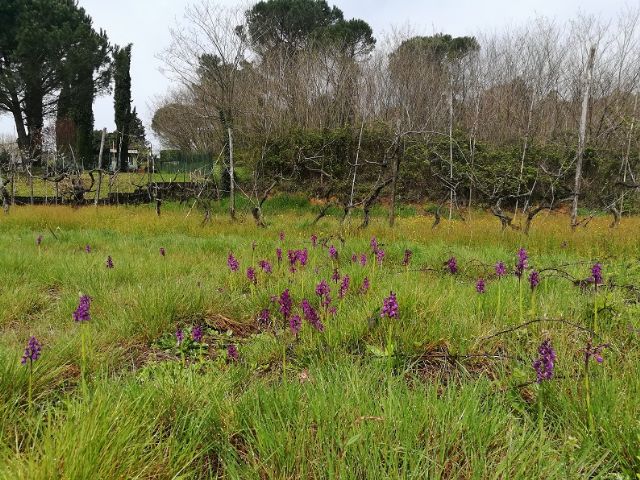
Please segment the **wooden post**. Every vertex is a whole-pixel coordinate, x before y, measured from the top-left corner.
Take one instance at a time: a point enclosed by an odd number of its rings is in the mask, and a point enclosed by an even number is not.
[[[94,201],[94,205],[98,207],[99,201],[101,188],[102,178],[102,160],[106,134],[106,128],[103,128],[101,137],[101,141],[98,160],[98,182]]]

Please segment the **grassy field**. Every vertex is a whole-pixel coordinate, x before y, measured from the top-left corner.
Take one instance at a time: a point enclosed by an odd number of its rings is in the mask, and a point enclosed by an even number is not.
[[[402,217],[392,231],[377,217],[369,230],[341,229],[332,217],[312,227],[312,212],[296,210],[271,211],[269,229],[258,230],[249,219],[233,222],[221,214],[202,227],[200,216],[173,205],[158,219],[149,207],[113,208],[20,207],[0,220],[0,479],[291,478],[635,479],[640,478],[640,218],[626,218],[618,229],[608,229],[608,218],[598,218],[572,233],[564,216],[537,219],[529,238],[515,231],[500,232],[496,218],[478,212],[470,222],[445,222],[433,231],[429,217]],[[556,353],[552,378],[538,383],[533,363],[546,339]],[[31,335],[43,346],[38,359],[21,364],[21,357]],[[76,322],[73,318],[81,295],[90,295],[90,321]],[[528,264],[520,282],[513,272],[519,248],[527,249]],[[597,261],[602,265],[603,284],[588,280]],[[315,293],[322,279],[329,285],[331,302]],[[496,277],[495,263],[506,264],[507,276]],[[539,271],[540,283],[532,290],[529,278]],[[485,293],[477,293],[479,278],[485,280]],[[256,269],[255,284],[246,273],[249,267]],[[314,312],[300,308],[305,298]],[[373,251],[385,251],[381,264]],[[456,274],[446,263],[454,257]]]

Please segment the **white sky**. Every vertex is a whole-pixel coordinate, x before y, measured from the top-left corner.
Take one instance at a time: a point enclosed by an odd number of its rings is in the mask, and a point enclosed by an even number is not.
[[[378,39],[395,27],[405,28],[409,25],[416,34],[448,33],[455,36],[476,34],[480,31],[499,30],[505,27],[524,24],[528,19],[541,15],[563,21],[575,17],[578,13],[593,14],[605,19],[615,18],[627,6],[633,6],[638,0],[548,0],[329,0],[329,4],[338,6],[344,12],[345,18],[362,18],[371,25]],[[181,19],[186,5],[194,2],[187,0],[79,0],[80,5],[93,17],[95,29],[102,28],[106,30],[111,43],[122,45],[133,43],[131,72],[133,104],[137,109],[149,133],[153,109],[154,98],[165,93],[170,86],[170,82],[161,72],[162,60],[156,57],[170,44],[169,28]],[[97,98],[94,106],[95,128],[114,129],[113,101],[111,96]],[[11,115],[0,115],[0,134],[16,135]],[[220,4],[233,5],[239,3],[231,0],[217,0]]]

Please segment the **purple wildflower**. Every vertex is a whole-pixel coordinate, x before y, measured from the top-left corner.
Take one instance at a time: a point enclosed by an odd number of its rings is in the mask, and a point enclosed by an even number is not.
[[[293,334],[297,336],[300,330],[301,326],[301,318],[300,316],[296,314],[297,315],[292,315],[289,320],[289,325],[291,330]]]
[[[534,270],[530,273],[529,278],[530,286],[532,291],[539,285],[540,281],[539,273]]]
[[[367,278],[369,277],[365,277],[360,288],[360,293],[365,294],[367,293],[370,287],[370,280]]]
[[[317,242],[318,238],[317,235],[313,234],[311,236],[311,243],[314,248],[317,246]]]
[[[337,313],[337,308],[335,306],[331,306],[333,307],[328,308],[327,313],[332,316],[335,316]]]
[[[594,264],[591,270],[591,274],[592,274],[590,279],[592,283],[597,286],[597,285],[601,285],[603,283],[602,266],[600,263],[595,263],[597,264]]]
[[[257,321],[258,321],[258,325],[262,328],[268,327],[270,323],[270,311],[267,307],[259,313]]]
[[[287,288],[281,294],[278,301],[280,306],[280,311],[286,321],[291,313],[292,306],[292,302],[289,291]]]
[[[285,233],[282,231],[280,231],[279,234],[279,238],[281,242],[283,242],[285,238]]]
[[[266,260],[261,260],[258,262],[260,269],[261,267],[262,271],[269,274],[272,273],[272,267],[270,263]]]
[[[114,267],[114,264],[111,256],[108,256],[106,262],[106,268],[111,269],[115,268]]]
[[[73,313],[73,317],[74,321],[78,322],[82,322],[89,321],[91,318],[90,312],[91,298],[87,295],[81,295],[79,303],[77,309]]]
[[[602,363],[603,361],[602,352],[604,349],[609,347],[609,344],[602,344],[595,346],[592,345],[591,340],[589,340],[584,350],[585,356],[585,363],[587,363],[591,357],[598,363]]]
[[[554,371],[554,363],[556,359],[556,353],[552,347],[551,342],[547,339],[542,342],[538,349],[539,357],[534,361],[532,365],[536,372],[537,376],[537,382],[540,383],[545,380],[549,380],[553,377]]]
[[[456,274],[458,271],[457,261],[455,257],[453,255],[446,263],[447,268],[451,274]]]
[[[501,261],[495,264],[495,272],[498,278],[505,276],[507,272],[506,269],[505,263]]]
[[[298,250],[297,253],[297,258],[301,266],[305,267],[308,261],[308,252],[307,248],[303,248],[305,249]]]
[[[520,280],[528,264],[528,254],[524,248],[520,248],[518,252],[518,257],[517,262],[515,268],[515,274]]]
[[[367,262],[367,257],[364,253],[360,255],[360,263],[363,268],[365,266]]]
[[[391,291],[389,296],[383,300],[383,305],[381,313],[381,317],[387,316],[390,318],[397,318],[398,314],[398,305],[396,295]]]
[[[203,331],[201,325],[197,325],[192,328],[191,334],[193,341],[198,343],[202,342],[203,336]]]
[[[375,254],[378,265],[382,265],[382,264],[385,254],[384,250],[380,249],[378,249]]]
[[[279,265],[282,261],[282,249],[280,248],[276,248],[276,254],[278,263]]]
[[[356,253],[353,253],[351,257],[351,262],[353,263],[357,263],[358,259],[358,257]]]
[[[378,250],[378,243],[376,237],[372,237],[370,241],[370,246],[374,255]]]
[[[328,284],[324,279],[316,287],[316,294],[321,298],[321,304],[325,307],[329,305],[331,301],[330,294],[330,288]]]
[[[239,268],[239,263],[232,253],[229,253],[228,257],[227,262],[229,268],[232,272],[236,272]]]
[[[246,273],[247,278],[249,282],[255,285],[257,284],[257,278],[255,269],[252,267],[248,267]]]
[[[41,354],[41,345],[35,337],[31,336],[24,351],[24,353],[21,359],[21,364],[26,365],[28,361],[32,363],[37,360],[38,360]]]
[[[227,356],[229,361],[237,362],[239,359],[239,353],[235,344],[229,344],[227,348]]]
[[[477,293],[482,294],[486,293],[485,292],[485,281],[483,278],[479,278],[476,283],[476,289]]]
[[[180,346],[182,343],[184,339],[184,333],[182,329],[177,329],[175,333],[175,336],[177,341],[177,345]]]
[[[325,329],[321,321],[317,312],[316,311],[307,299],[303,299],[301,303],[301,307],[305,318],[315,329],[322,332]]]
[[[88,244],[87,244],[84,249],[86,253],[91,253],[91,246]]]
[[[336,284],[340,279],[341,277],[339,272],[337,268],[335,268],[331,278]]]
[[[350,279],[349,275],[345,275],[342,280],[339,290],[339,292],[338,297],[342,299],[345,296],[349,289],[350,283]]]
[[[413,253],[411,250],[407,249],[406,249],[404,253],[404,255],[402,265],[406,267],[408,267],[410,263]]]
[[[338,257],[338,252],[334,245],[331,245],[329,249],[329,252],[330,258],[335,259],[339,258]]]
[[[164,247],[160,247],[159,252],[162,257],[165,257],[166,255],[166,251]]]

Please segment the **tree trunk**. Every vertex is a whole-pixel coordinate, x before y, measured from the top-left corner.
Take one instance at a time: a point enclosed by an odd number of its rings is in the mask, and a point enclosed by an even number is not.
[[[236,212],[235,211],[235,187],[234,164],[233,139],[232,128],[228,126],[227,128],[228,138],[228,155],[229,165],[230,187],[230,195],[229,199],[230,205],[230,215],[232,219],[235,219]]]
[[[453,202],[453,193],[454,195],[453,186],[453,76],[450,71],[449,99],[449,152],[450,172],[449,170],[450,186],[449,211],[448,219],[451,220],[452,218]]]
[[[571,215],[571,225],[574,230],[577,225],[577,215],[581,181],[583,159],[586,141],[586,126],[591,85],[596,49],[593,45],[590,49],[585,78],[584,92],[578,138],[578,146],[576,156],[576,167],[573,200]]]

